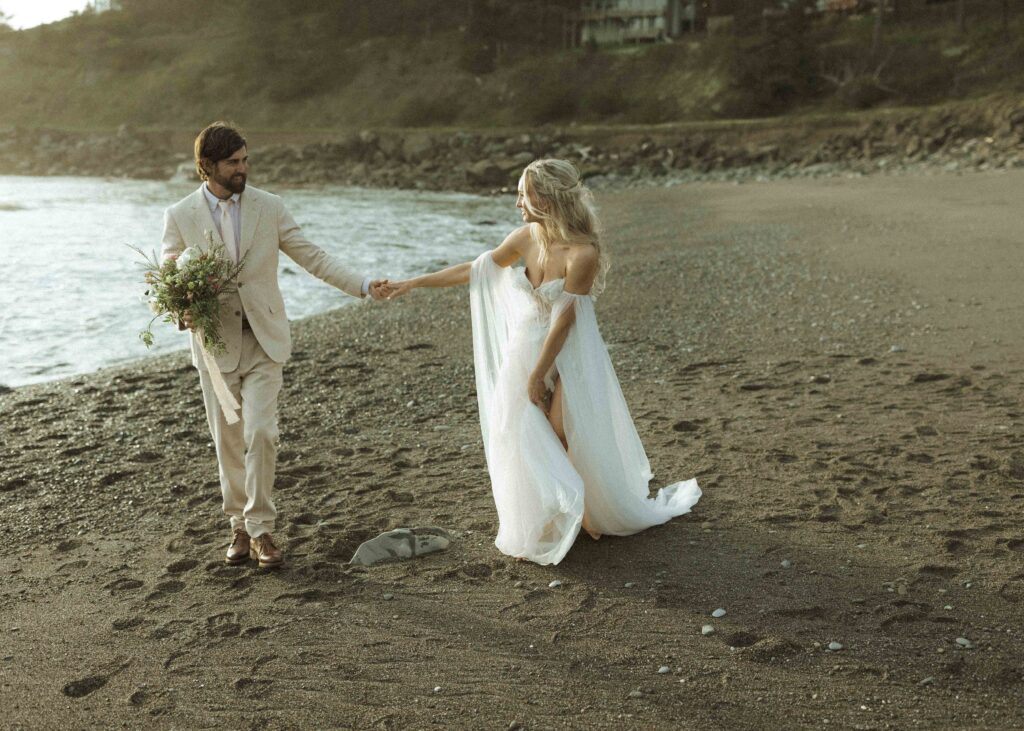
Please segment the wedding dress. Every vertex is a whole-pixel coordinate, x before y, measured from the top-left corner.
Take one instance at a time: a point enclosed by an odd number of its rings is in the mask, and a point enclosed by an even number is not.
[[[627,407],[605,345],[599,333],[591,296],[565,292],[563,279],[546,282],[534,289],[522,268],[501,268],[487,251],[472,262],[470,290],[476,383],[484,447],[500,524],[495,544],[501,552],[542,564],[556,564],[566,555],[580,530],[585,508],[590,532],[620,536],[629,535],[688,512],[702,495],[695,479],[672,484],[649,497],[650,465]],[[570,307],[575,308],[575,321],[546,381],[550,389],[556,373],[562,384],[564,424],[568,453],[540,408],[528,399],[527,384],[551,325]]]

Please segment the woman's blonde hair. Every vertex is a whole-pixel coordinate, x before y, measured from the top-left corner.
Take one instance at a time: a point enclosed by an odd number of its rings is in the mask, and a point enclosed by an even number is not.
[[[579,172],[570,162],[558,159],[541,159],[530,163],[525,169],[523,175],[523,203],[526,209],[537,222],[531,229],[531,234],[540,248],[542,266],[552,245],[557,242],[570,242],[589,243],[598,250],[599,260],[598,270],[590,294],[595,297],[603,291],[609,263],[600,243],[600,224],[595,211],[592,193],[582,182]]]

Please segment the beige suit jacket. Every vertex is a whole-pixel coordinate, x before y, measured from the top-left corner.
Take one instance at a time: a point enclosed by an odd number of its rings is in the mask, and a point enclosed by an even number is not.
[[[257,340],[272,361],[284,363],[291,354],[290,328],[278,282],[278,252],[282,252],[313,275],[352,296],[361,297],[364,277],[345,268],[341,263],[305,238],[279,196],[248,186],[239,198],[241,223],[240,253],[247,258],[237,281],[237,291],[222,296],[221,331],[227,350],[215,359],[221,371],[230,372],[238,367],[241,352],[243,311]],[[215,242],[222,242],[201,188],[166,210],[162,243],[161,260],[188,247],[208,248],[205,232],[210,231]],[[192,340],[192,360],[196,367],[205,370],[194,334]]]

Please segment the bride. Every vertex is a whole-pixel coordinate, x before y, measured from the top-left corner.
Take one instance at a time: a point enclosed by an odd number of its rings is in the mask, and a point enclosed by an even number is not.
[[[595,317],[593,301],[604,288],[608,260],[601,249],[592,198],[572,163],[550,159],[532,162],[520,177],[517,201],[525,225],[512,232],[495,250],[482,253],[477,259],[408,280],[388,283],[391,299],[419,287],[448,287],[469,283],[477,393],[485,453],[500,525],[495,544],[505,554],[543,564],[557,564],[570,549],[581,527],[595,539],[604,534],[626,536],[688,512],[702,494],[695,479],[678,482],[649,497],[650,466],[628,410]],[[511,266],[522,259],[526,268]]]

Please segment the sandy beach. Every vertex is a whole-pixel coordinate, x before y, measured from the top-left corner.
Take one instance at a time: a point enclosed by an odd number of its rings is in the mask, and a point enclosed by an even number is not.
[[[654,487],[696,475],[705,495],[692,514],[629,538],[580,539],[562,564],[545,568],[508,559],[492,546],[496,525],[477,418],[466,291],[417,291],[405,300],[352,307],[293,324],[296,352],[285,370],[276,501],[287,566],[271,573],[222,563],[229,538],[196,374],[184,353],[0,394],[0,519],[8,558],[0,569],[0,726],[9,728],[484,729],[1006,729],[1024,726],[1024,259],[1020,251],[1024,171],[697,185],[599,194],[613,268],[597,307],[601,327],[655,473]],[[457,537],[447,552],[370,568],[346,565],[358,544],[386,529],[438,525]]]

